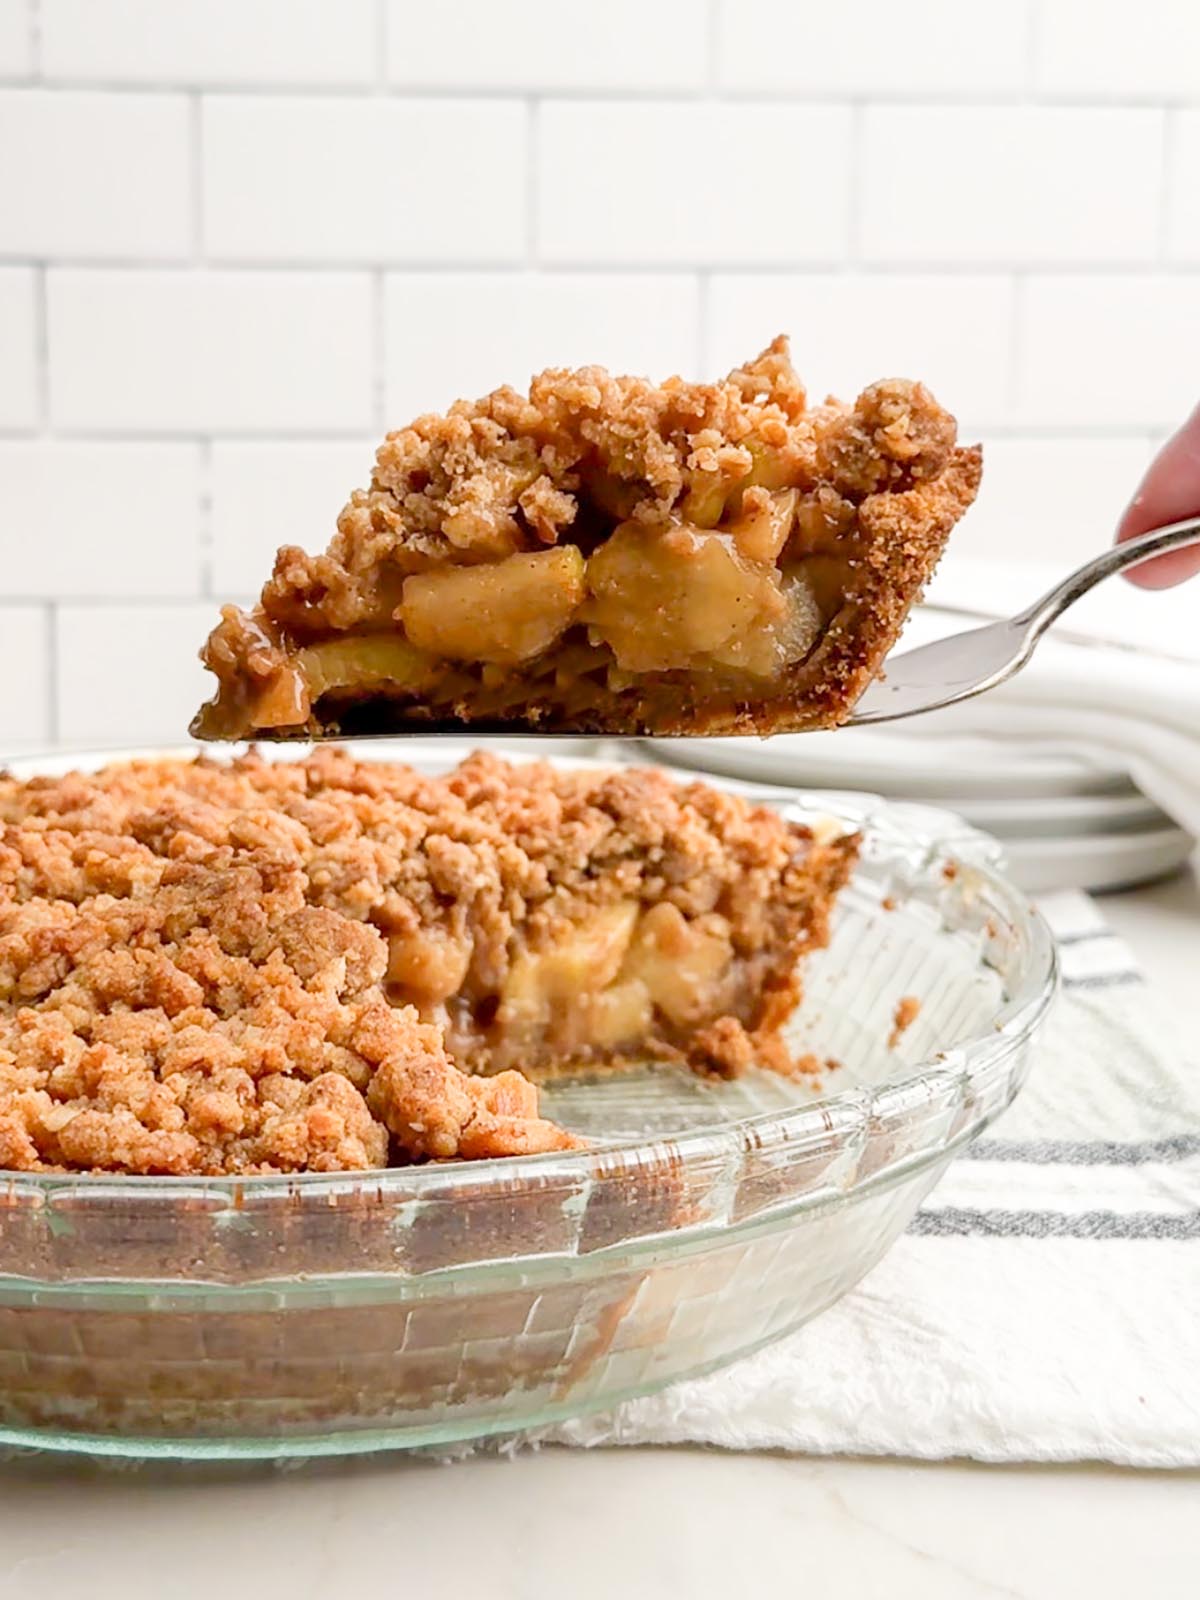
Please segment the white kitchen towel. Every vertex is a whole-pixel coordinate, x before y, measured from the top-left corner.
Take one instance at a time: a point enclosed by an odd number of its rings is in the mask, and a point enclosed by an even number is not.
[[[1099,1460],[1150,1467],[1200,1465],[1200,1062],[1187,1059],[1182,1041],[1165,1037],[1150,994],[1126,947],[1110,933],[1090,899],[1072,894],[1052,897],[1043,906],[1060,940],[1065,983],[1026,1087],[1003,1119],[955,1162],[894,1249],[857,1289],[798,1333],[713,1376],[538,1433],[539,1441],[583,1445],[699,1443],[738,1449],[976,1459],[989,1462]]]

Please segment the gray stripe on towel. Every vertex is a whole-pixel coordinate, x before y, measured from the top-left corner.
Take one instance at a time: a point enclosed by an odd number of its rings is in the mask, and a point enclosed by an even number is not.
[[[1126,1143],[1115,1141],[1089,1141],[980,1139],[964,1151],[959,1159],[971,1161],[1023,1162],[1037,1165],[1046,1164],[1135,1166],[1151,1163],[1182,1161],[1200,1153],[1200,1135],[1182,1134],[1158,1140]]]
[[[1112,929],[1106,926],[1100,926],[1077,931],[1055,934],[1056,943],[1060,946],[1074,946],[1104,939],[1115,939],[1117,936]]]
[[[1096,1240],[1137,1239],[1174,1240],[1200,1239],[1200,1209],[1181,1215],[1103,1211],[1073,1213],[1027,1210],[985,1210],[952,1207],[918,1212],[910,1226],[909,1233],[941,1237],[975,1237],[1080,1238]]]
[[[1144,984],[1144,975],[1136,969],[1125,969],[1107,973],[1073,976],[1064,973],[1063,986],[1064,990],[1095,990],[1113,987]]]

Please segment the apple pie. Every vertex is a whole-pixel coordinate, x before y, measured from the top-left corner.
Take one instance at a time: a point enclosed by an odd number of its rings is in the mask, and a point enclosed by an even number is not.
[[[954,526],[977,494],[981,450],[956,446],[956,422],[919,383],[895,379],[873,383],[854,402],[809,406],[782,337],[750,364],[713,386],[613,377],[599,367],[541,373],[524,396],[507,387],[389,435],[379,449],[371,485],[350,497],[327,553],[315,556],[285,544],[252,612],[227,607],[202,652],[219,685],[192,725],[202,738],[287,737],[455,728],[638,735],[760,733],[837,725],[878,671]]]
[[[733,1075],[753,1064],[789,1069],[779,1030],[797,1001],[797,962],[826,940],[830,907],[856,859],[856,836],[823,838],[739,797],[634,767],[567,772],[478,754],[438,779],[326,747],[302,762],[139,761],[57,778],[0,778],[0,1168],[192,1173],[352,1170],[427,1160],[525,1154],[570,1147],[579,1141],[539,1115],[534,1077],[569,1066],[600,1068],[657,1057],[690,1061],[699,1071]]]

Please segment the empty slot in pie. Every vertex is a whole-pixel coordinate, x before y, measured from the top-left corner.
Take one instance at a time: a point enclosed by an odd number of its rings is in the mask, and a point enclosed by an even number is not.
[[[854,404],[809,405],[780,338],[755,361],[714,386],[615,378],[600,368],[542,373],[524,396],[506,388],[389,435],[378,452],[371,486],[352,495],[328,551],[315,557],[285,544],[252,613],[227,607],[202,652],[219,685],[192,728],[201,738],[286,737],[444,727],[634,734],[768,732],[837,725],[871,681],[980,480],[981,451],[957,446],[955,421],[919,383],[889,379],[868,387]]]

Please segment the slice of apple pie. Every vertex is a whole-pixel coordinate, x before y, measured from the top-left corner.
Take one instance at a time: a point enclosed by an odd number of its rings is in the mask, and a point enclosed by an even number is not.
[[[956,422],[919,383],[888,379],[868,387],[854,404],[809,405],[781,337],[753,363],[713,386],[612,377],[600,368],[543,372],[524,396],[507,387],[389,435],[379,450],[371,486],[352,495],[327,553],[313,556],[285,544],[253,612],[227,607],[202,652],[219,688],[192,725],[199,737],[233,739],[456,728],[634,734],[774,732],[837,725],[872,680],[959,517],[976,496],[981,451],[956,446]]]

